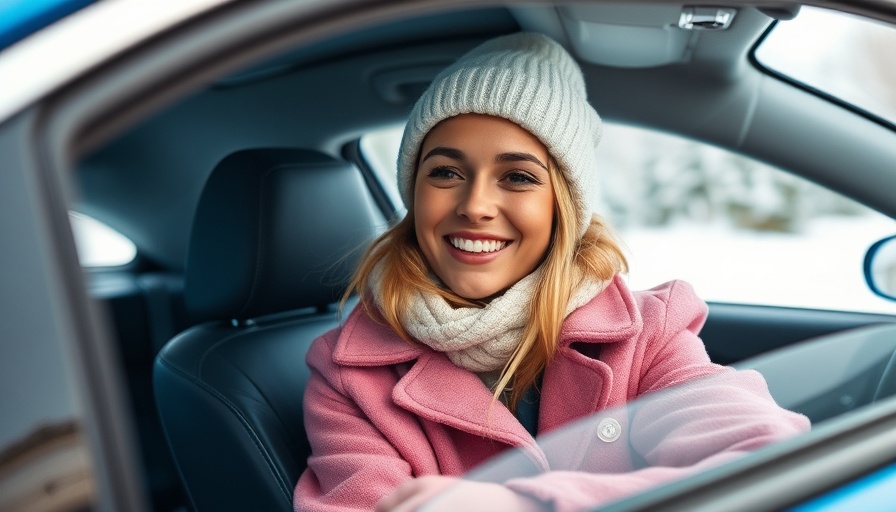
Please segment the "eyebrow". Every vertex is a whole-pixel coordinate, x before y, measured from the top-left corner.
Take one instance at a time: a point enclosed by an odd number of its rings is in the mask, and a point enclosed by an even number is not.
[[[503,153],[497,156],[496,162],[500,163],[526,161],[536,164],[547,171],[548,169],[546,165],[533,155],[528,153],[514,152],[509,153]]]
[[[433,156],[444,156],[452,159],[461,161],[466,160],[465,154],[461,151],[457,149],[439,146],[431,150],[422,158],[421,163],[429,158]]]
[[[532,154],[519,152],[500,153],[495,159],[496,163],[503,163],[525,161],[533,163],[541,167],[547,171],[548,167]],[[431,150],[423,157],[422,162],[433,156],[444,156],[455,160],[462,161],[466,161],[466,155],[460,150],[452,148],[439,146]]]

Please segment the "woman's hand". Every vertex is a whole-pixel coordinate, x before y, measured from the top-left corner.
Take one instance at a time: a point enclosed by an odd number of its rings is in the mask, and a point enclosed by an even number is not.
[[[532,512],[544,510],[543,506],[537,501],[514,492],[499,484],[467,481],[459,478],[431,475],[416,478],[404,483],[378,503],[376,508],[376,512],[406,512],[425,511],[430,512],[463,510],[467,512],[506,510]],[[448,491],[436,499],[431,499],[443,491]]]

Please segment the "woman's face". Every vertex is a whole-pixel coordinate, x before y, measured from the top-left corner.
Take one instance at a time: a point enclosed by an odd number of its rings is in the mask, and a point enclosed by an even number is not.
[[[550,243],[554,213],[554,193],[547,167],[549,156],[547,149],[537,138],[511,121],[486,115],[464,114],[442,121],[428,133],[422,145],[416,173],[414,199],[415,231],[418,242],[432,270],[453,292],[467,299],[489,299],[507,289],[534,270],[543,259]]]

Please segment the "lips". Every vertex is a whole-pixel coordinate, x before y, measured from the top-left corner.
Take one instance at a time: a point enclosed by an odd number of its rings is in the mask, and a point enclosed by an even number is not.
[[[459,250],[470,253],[491,253],[499,251],[508,245],[509,241],[493,239],[472,239],[455,236],[447,236],[446,239],[452,246]]]

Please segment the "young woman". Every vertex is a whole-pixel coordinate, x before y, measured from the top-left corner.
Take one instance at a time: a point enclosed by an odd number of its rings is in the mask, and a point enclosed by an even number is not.
[[[442,72],[415,105],[404,133],[398,163],[398,182],[409,214],[370,246],[351,286],[362,300],[341,327],[315,340],[307,359],[313,373],[305,395],[306,425],[313,453],[297,486],[294,503],[296,510],[414,510],[450,485],[458,489],[441,503],[453,510],[572,510],[601,503],[681,474],[710,456],[743,452],[809,428],[805,417],[778,408],[756,372],[737,372],[711,363],[697,334],[706,316],[706,307],[687,284],[675,281],[646,292],[631,293],[618,275],[626,270],[625,257],[606,226],[594,215],[591,200],[598,174],[594,151],[601,134],[601,119],[587,101],[581,69],[559,44],[542,35],[522,33],[488,40]],[[655,391],[717,373],[727,375],[726,383],[671,397],[667,403],[640,411],[646,434],[617,439],[630,419],[613,418],[602,440],[617,443],[615,473],[601,473],[588,461],[562,469],[546,457],[533,437]],[[457,477],[510,447],[522,447],[539,474],[498,483],[469,482]],[[634,456],[655,467],[632,472]]]

